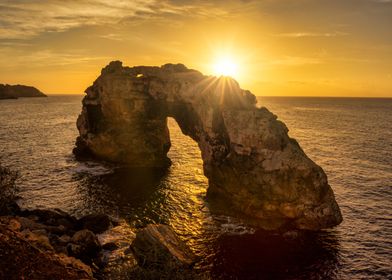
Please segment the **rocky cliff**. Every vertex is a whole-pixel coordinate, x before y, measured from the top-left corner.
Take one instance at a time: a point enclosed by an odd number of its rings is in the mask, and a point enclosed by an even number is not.
[[[22,85],[16,85],[0,84],[0,99],[16,99],[22,97],[45,97],[46,95],[34,87]]]
[[[206,76],[181,64],[167,64],[160,67],[123,67],[121,62],[114,61],[104,68],[95,82],[86,91],[82,111],[77,121],[77,125],[80,135],[77,140],[74,152],[77,156],[91,155],[97,158],[137,167],[164,167],[171,164],[167,154],[170,148],[170,139],[167,123],[167,117],[173,117],[179,125],[183,133],[194,139],[200,148],[204,165],[204,173],[209,181],[208,197],[213,208],[238,217],[247,223],[270,229],[285,227],[314,230],[335,226],[343,220],[325,173],[320,167],[307,157],[296,141],[289,137],[287,127],[273,114],[265,108],[256,106],[256,98],[251,92],[241,89],[236,81],[230,78]]]

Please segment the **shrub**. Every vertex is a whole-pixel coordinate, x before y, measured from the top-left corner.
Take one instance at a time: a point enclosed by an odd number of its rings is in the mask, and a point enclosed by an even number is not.
[[[12,170],[9,168],[3,167],[0,163],[0,214],[3,215],[8,214],[13,211],[14,211],[16,206],[16,202],[18,190],[17,186],[15,182],[18,177],[18,172]]]

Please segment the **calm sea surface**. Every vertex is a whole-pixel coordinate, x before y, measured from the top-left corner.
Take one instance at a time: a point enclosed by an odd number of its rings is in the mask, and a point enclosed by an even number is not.
[[[81,95],[75,96],[57,96],[0,101],[0,161],[20,171],[21,206],[31,208],[60,208],[78,216],[93,212],[103,212],[124,218],[135,226],[142,226],[148,223],[169,223],[200,258],[197,267],[206,272],[214,279],[392,279],[392,99],[299,98],[259,98],[259,104],[268,108],[287,124],[292,137],[296,138],[307,154],[326,171],[344,217],[344,222],[336,228],[316,233],[305,234],[298,237],[256,230],[242,225],[232,218],[211,214],[205,197],[207,181],[203,174],[200,153],[195,142],[182,134],[174,120],[169,120],[172,145],[169,155],[174,163],[168,171],[160,174],[143,171],[130,172],[95,162],[77,162],[71,152],[78,132],[75,125],[76,119],[81,109]]]

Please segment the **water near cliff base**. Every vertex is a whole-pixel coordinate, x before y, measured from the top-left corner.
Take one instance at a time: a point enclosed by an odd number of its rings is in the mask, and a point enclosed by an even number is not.
[[[326,171],[344,217],[343,223],[336,228],[316,233],[279,235],[250,228],[229,217],[212,215],[205,197],[207,181],[203,174],[200,153],[196,144],[189,138],[183,135],[174,120],[169,120],[172,145],[169,156],[174,163],[167,172],[155,172],[144,170],[128,171],[96,162],[77,162],[71,153],[77,133],[75,122],[81,108],[81,96],[53,96],[43,99],[26,98],[0,101],[0,158],[3,163],[20,171],[21,205],[30,208],[60,208],[75,215],[81,215],[93,212],[103,212],[125,218],[133,226],[142,226],[148,223],[169,223],[200,258],[197,267],[211,275],[213,279],[392,279],[392,99],[304,98],[259,98],[259,103],[272,111],[289,127],[291,136],[297,139],[306,153]]]

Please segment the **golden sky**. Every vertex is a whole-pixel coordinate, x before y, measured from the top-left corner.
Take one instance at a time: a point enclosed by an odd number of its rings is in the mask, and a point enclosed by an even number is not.
[[[0,83],[33,85],[47,93],[82,93],[97,77],[101,69],[112,60],[122,60],[125,65],[161,65],[165,63],[180,63],[208,74],[214,74],[214,62],[221,56],[228,57],[237,64],[238,74],[235,78],[240,82],[242,88],[251,90],[255,95],[346,96],[392,97],[392,0],[235,0],[201,1],[177,0],[42,0],[0,0]]]

